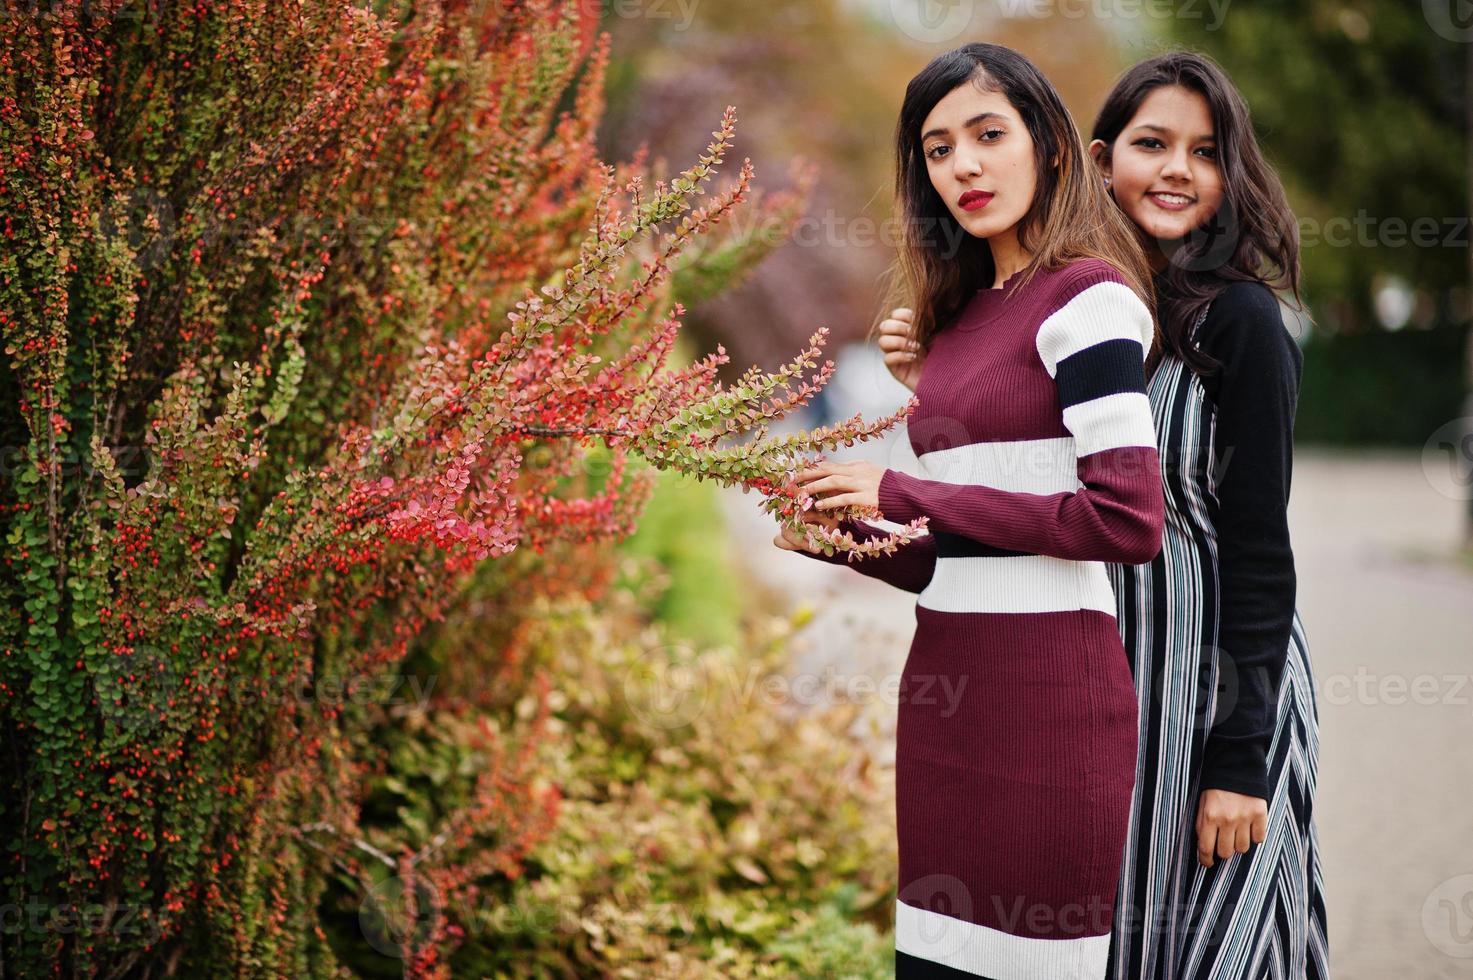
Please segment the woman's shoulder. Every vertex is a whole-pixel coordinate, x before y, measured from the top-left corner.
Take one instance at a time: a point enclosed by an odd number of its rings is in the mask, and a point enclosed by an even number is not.
[[[1282,316],[1277,296],[1266,284],[1258,280],[1242,280],[1228,283],[1212,301],[1206,323],[1222,323],[1236,321],[1246,321],[1258,325],[1282,325]]]
[[[1136,340],[1148,348],[1154,333],[1154,322],[1149,308],[1117,267],[1104,259],[1090,257],[1077,259],[1049,271],[1038,341],[1041,351],[1056,344],[1063,344],[1065,348],[1082,343],[1086,340],[1127,339]]]
[[[1123,285],[1128,285],[1125,275],[1112,263],[1102,258],[1094,257],[1083,257],[1071,260],[1051,271],[1051,278],[1057,287],[1077,292],[1092,285],[1107,282]]]
[[[1194,338],[1198,347],[1221,362],[1262,368],[1276,363],[1296,375],[1302,364],[1303,355],[1285,323],[1279,298],[1269,286],[1256,280],[1230,282],[1211,302],[1207,314]]]
[[[1131,287],[1125,275],[1112,263],[1101,258],[1087,257],[1073,260],[1046,272],[1050,312],[1056,311],[1087,292],[1094,290],[1090,295],[1107,301],[1124,302],[1144,307],[1144,303]]]

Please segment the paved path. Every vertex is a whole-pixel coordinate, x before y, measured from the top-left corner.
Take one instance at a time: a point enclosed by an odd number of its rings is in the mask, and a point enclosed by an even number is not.
[[[1353,455],[1300,449],[1297,455],[1290,517],[1300,582],[1299,606],[1310,639],[1321,715],[1321,769],[1316,813],[1326,865],[1333,975],[1338,980],[1473,978],[1473,578],[1452,556],[1460,527],[1460,504],[1433,489],[1415,453]],[[776,526],[756,508],[756,498],[731,491],[725,506],[751,578],[778,604],[810,603],[818,613],[799,635],[792,671],[814,675],[803,690],[845,690],[868,703],[866,727],[884,751],[893,734],[896,682],[913,632],[914,596],[847,570],[781,551],[770,544]],[[858,447],[856,452],[898,466],[907,454],[895,441]]]

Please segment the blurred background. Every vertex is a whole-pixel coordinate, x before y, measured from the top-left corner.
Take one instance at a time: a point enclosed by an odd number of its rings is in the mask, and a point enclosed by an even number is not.
[[[1473,659],[1473,560],[1469,556],[1470,365],[1469,80],[1473,19],[1452,2],[1208,0],[816,0],[739,4],[692,0],[607,0],[602,19],[614,37],[607,117],[598,137],[605,159],[628,159],[641,148],[680,167],[698,154],[727,103],[738,107],[738,155],[754,159],[761,189],[791,187],[805,162],[818,170],[807,208],[791,238],[736,288],[694,306],[682,335],[688,357],[726,346],[729,378],[753,363],[769,370],[791,358],[818,326],[828,327],[837,373],[821,398],[788,422],[796,429],[862,412],[868,419],[896,409],[908,396],[862,339],[881,308],[881,280],[894,255],[891,198],[893,128],[906,81],[935,53],[978,39],[1022,50],[1055,82],[1085,133],[1114,78],[1130,63],[1175,46],[1207,51],[1226,67],[1248,100],[1263,148],[1284,179],[1300,222],[1307,316],[1285,315],[1305,354],[1291,514],[1302,612],[1311,642],[1322,731],[1317,818],[1326,862],[1332,961],[1338,978],[1473,977]],[[913,629],[913,597],[842,569],[778,551],[754,498],[674,478],[665,480],[630,548],[659,558],[671,571],[663,612],[695,634],[722,641],[734,608],[755,603],[802,610],[807,619],[791,670],[835,684],[896,675]],[[900,427],[850,451],[902,469],[913,462]],[[874,695],[857,724],[883,753],[893,726],[894,700]]]

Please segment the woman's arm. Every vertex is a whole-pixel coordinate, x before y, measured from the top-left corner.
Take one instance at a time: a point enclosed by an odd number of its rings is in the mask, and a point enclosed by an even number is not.
[[[1219,617],[1218,652],[1223,681],[1217,721],[1208,734],[1201,787],[1268,799],[1267,754],[1277,719],[1277,694],[1290,643],[1297,584],[1287,516],[1292,467],[1293,424],[1302,369],[1302,354],[1283,324],[1277,299],[1267,287],[1252,282],[1232,285],[1213,302],[1213,312],[1203,326],[1199,345],[1221,363],[1221,372],[1209,378],[1208,391],[1215,405],[1216,526],[1219,568]]]
[[[1164,501],[1153,420],[1144,385],[1143,360],[1154,329],[1150,312],[1137,295],[1102,264],[1090,263],[1091,271],[1074,277],[1066,288],[1066,301],[1041,324],[1036,340],[1037,353],[1056,385],[1065,429],[1071,434],[1079,487],[1073,491],[1042,494],[1011,491],[989,486],[928,480],[886,469],[878,489],[878,505],[888,521],[907,522],[925,514],[930,529],[954,533],[1000,548],[1064,558],[1137,564],[1149,561],[1159,552],[1164,518]]]
[[[832,556],[803,550],[799,553],[833,564],[845,564],[863,574],[909,592],[920,593],[930,581],[935,568],[937,548],[934,536],[927,534],[897,547],[893,554],[879,554],[849,562],[847,552],[835,552]],[[847,518],[838,522],[838,528],[850,533],[858,543],[888,537],[888,533],[861,520]]]

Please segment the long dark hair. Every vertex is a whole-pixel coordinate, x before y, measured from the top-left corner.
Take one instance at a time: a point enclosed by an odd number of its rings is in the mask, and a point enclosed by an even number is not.
[[[1040,268],[1057,268],[1089,256],[1111,263],[1148,305],[1152,302],[1149,265],[1131,224],[1105,193],[1080,136],[1055,88],[1026,57],[1006,47],[974,42],[935,57],[908,84],[896,129],[896,202],[904,233],[891,280],[891,302],[907,295],[914,311],[912,335],[926,349],[937,331],[946,326],[978,289],[991,287],[996,272],[988,243],[966,231],[955,219],[930,181],[920,139],[923,121],[938,102],[961,84],[972,83],[984,91],[1000,92],[1018,112],[1031,136],[1035,147],[1036,187],[1033,202],[1019,226],[1019,244],[1033,256],[1012,288],[1024,286]]]
[[[1215,372],[1217,361],[1188,342],[1188,332],[1206,306],[1234,281],[1253,281],[1293,294],[1297,309],[1301,310],[1298,227],[1278,175],[1260,151],[1246,103],[1221,66],[1205,54],[1175,50],[1143,61],[1128,69],[1112,89],[1096,119],[1091,138],[1104,141],[1106,163],[1116,140],[1152,91],[1164,86],[1179,86],[1202,95],[1210,110],[1223,189],[1222,204],[1211,220],[1182,239],[1160,242],[1169,262],[1154,277],[1159,324],[1164,345],[1199,375]]]

